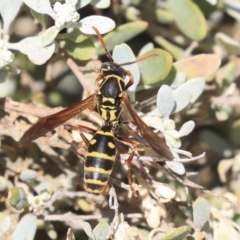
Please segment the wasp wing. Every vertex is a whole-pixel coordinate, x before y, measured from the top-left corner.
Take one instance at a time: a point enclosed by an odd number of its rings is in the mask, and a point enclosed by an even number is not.
[[[173,155],[170,150],[162,138],[161,138],[148,127],[143,121],[135,112],[131,107],[129,101],[127,94],[126,93],[123,97],[123,102],[125,106],[129,112],[133,120],[141,134],[143,138],[147,141],[154,151],[155,151],[167,160],[170,161],[174,159]]]
[[[83,111],[88,108],[88,109],[93,110],[95,106],[95,98],[96,94],[95,93],[91,95],[88,98],[65,109],[61,111],[51,115],[41,118],[32,126],[26,131],[22,137],[19,142],[19,146],[24,146],[28,144],[32,141],[36,139],[50,131],[59,126],[71,118],[77,115]]]

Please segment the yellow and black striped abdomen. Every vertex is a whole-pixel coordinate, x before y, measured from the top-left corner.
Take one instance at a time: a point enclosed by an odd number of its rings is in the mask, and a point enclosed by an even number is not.
[[[111,174],[116,156],[115,144],[114,139],[114,134],[112,130],[112,126],[104,126],[96,132],[94,136],[90,142],[84,168],[84,178],[86,191],[92,193],[96,194],[100,194],[104,189],[104,188],[108,182],[110,174]]]

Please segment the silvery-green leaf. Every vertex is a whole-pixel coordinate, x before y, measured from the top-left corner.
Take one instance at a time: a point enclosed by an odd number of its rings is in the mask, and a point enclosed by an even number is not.
[[[55,48],[55,43],[51,43],[49,46],[45,47],[39,47],[40,45],[41,37],[28,37],[30,38],[26,38],[19,42],[14,44],[8,44],[9,46],[9,48],[17,50],[27,55],[28,57],[34,64],[39,65],[43,64],[51,57],[54,52]]]
[[[187,226],[182,226],[172,230],[166,234],[167,235],[161,237],[161,240],[181,240],[186,239],[187,235],[190,234],[191,230],[191,227]]]
[[[193,204],[193,218],[195,225],[198,227],[199,231],[208,220],[209,220],[210,216],[210,207],[209,203],[206,199],[202,197],[198,197],[196,201]]]
[[[22,4],[22,0],[1,0],[0,3],[0,14],[3,20],[3,32],[8,33],[9,27],[11,23],[15,18],[17,15]]]
[[[55,27],[57,26],[53,26],[49,28],[43,33],[44,34],[40,36],[40,42],[39,47],[45,47],[54,41],[54,40],[58,34],[59,32],[59,28]]]
[[[141,49],[139,52],[138,57],[142,56],[143,55],[144,55],[150,51],[154,49],[154,47],[153,43],[150,42],[150,43],[145,44]]]
[[[50,15],[54,20],[55,18],[55,13],[52,8],[49,0],[22,0],[27,6],[31,8],[35,11],[39,13],[46,14]]]
[[[183,164],[179,162],[170,161],[166,161],[167,166],[174,172],[180,175],[181,175],[185,174],[186,170],[185,172],[185,168]]]
[[[82,8],[91,2],[91,0],[78,0],[76,5],[75,6],[76,10],[80,9],[81,8]]]
[[[13,233],[12,240],[34,240],[35,235],[37,227],[37,218],[31,214],[26,214],[28,215],[24,215],[21,219]]]
[[[34,180],[37,178],[37,172],[31,169],[27,169],[23,170],[20,174],[20,176],[19,176],[22,181],[26,181],[26,182]]]
[[[176,108],[174,109],[174,113],[181,111],[183,109],[191,103],[191,104],[194,103],[201,94],[204,88],[205,82],[206,81],[202,78],[194,78],[196,79],[192,79],[187,82],[186,82],[180,86],[175,90],[173,92],[174,97],[176,105],[175,104]]]
[[[227,54],[233,54],[235,55],[240,53],[240,45],[239,41],[237,41],[227,35],[223,33],[217,33],[215,36],[215,41],[220,45],[226,50]]]
[[[113,49],[113,58],[115,62],[120,64],[123,63],[132,62],[136,60],[135,56],[132,50],[127,44],[124,43],[117,46]],[[140,74],[138,64],[134,63],[136,64],[134,64],[123,66],[124,68],[125,69],[131,72],[134,78],[134,82],[132,86],[129,89],[128,87],[128,91],[135,92],[137,86],[140,80]],[[129,81],[129,77],[128,79],[127,81]],[[125,83],[126,84],[128,82],[125,82]]]
[[[96,34],[92,27],[93,26],[98,29],[98,31],[102,34],[104,34],[110,31],[115,28],[115,22],[111,19],[107,17],[95,15],[93,15],[82,19],[78,22],[73,25],[80,30],[82,32],[86,34]]]
[[[93,5],[98,8],[103,9],[108,8],[110,5],[111,1],[109,0],[92,0],[91,3]]]
[[[37,19],[38,22],[42,25],[42,29],[46,29],[45,18],[43,14],[37,12],[32,9],[30,9],[30,11],[32,15],[35,19]]]
[[[173,109],[175,104],[174,101],[173,93],[171,88],[167,85],[162,85],[158,92],[157,97],[157,106],[158,110],[163,117],[169,117]]]
[[[195,126],[195,125],[194,121],[191,120],[183,124],[180,130],[179,131],[180,136],[183,137],[181,136],[186,136],[190,133],[191,133]]]
[[[7,187],[7,182],[5,178],[1,176],[0,177],[0,192],[4,191]]]
[[[184,72],[177,72],[175,77],[171,84],[171,87],[174,89],[178,87],[183,84],[186,80],[186,73]]]
[[[181,143],[180,139],[167,134],[166,133],[165,138],[166,140],[169,145],[174,148],[179,148],[181,147]]]
[[[226,11],[227,13],[238,21],[240,21],[240,16],[239,11],[235,10],[236,9],[226,8]]]
[[[110,227],[107,222],[103,221],[101,222],[94,228],[93,233],[94,231],[94,236],[96,236],[97,240],[103,240],[108,239],[105,237],[107,237]]]
[[[93,231],[90,224],[88,222],[84,222],[83,225],[83,229],[88,236],[91,240],[95,240],[95,235],[94,237]]]

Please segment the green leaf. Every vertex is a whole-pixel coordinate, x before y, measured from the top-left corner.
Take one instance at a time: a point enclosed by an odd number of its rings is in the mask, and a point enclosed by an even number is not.
[[[201,197],[198,197],[196,201],[194,202],[193,207],[193,218],[195,225],[198,227],[199,231],[208,220],[209,220],[210,216],[210,206],[208,202],[205,198]]]
[[[160,36],[157,36],[153,39],[159,44],[166,50],[174,57],[174,59],[178,60],[181,59],[184,53],[184,50],[176,45],[175,45],[164,38]]]
[[[120,26],[115,29],[115,30],[103,37],[103,39],[108,49],[108,51],[110,51],[117,45],[121,43],[123,43],[131,39],[142,32],[145,31],[148,25],[148,23],[143,21],[136,21],[134,22],[128,23]],[[99,55],[105,54],[105,52],[102,46],[99,41],[96,43],[97,53]]]
[[[168,0],[166,4],[167,9],[173,14],[177,25],[184,34],[190,38],[194,40],[199,41],[206,37],[207,33],[207,23],[205,18],[203,14],[200,10],[198,6],[190,0]]]
[[[79,43],[75,43],[69,40],[63,40],[60,42],[60,46],[69,52],[69,54],[70,54],[77,59],[82,60],[86,60],[90,59],[94,56],[96,55],[96,50],[91,40],[89,38]]]
[[[235,55],[240,54],[240,45],[239,41],[237,41],[227,35],[223,33],[217,33],[215,36],[215,41],[225,49],[228,55],[232,55],[231,54]]]
[[[164,9],[161,8],[157,9],[154,7],[148,6],[147,8],[143,8],[141,11],[141,17],[142,15],[143,19],[147,19],[151,21],[156,21],[162,24],[165,24],[174,22],[174,18],[172,14],[168,10]]]
[[[225,86],[229,86],[231,83],[235,81],[238,76],[240,67],[240,59],[237,57],[233,57],[235,58],[230,59],[227,64],[223,67],[222,68],[223,72],[222,74],[222,78],[224,82]]]
[[[171,12],[168,11],[164,9],[156,9],[155,12],[155,16],[157,21],[160,23],[166,24],[167,23],[172,23],[174,21],[174,17]]]
[[[57,37],[57,40],[62,40],[67,39],[72,41],[76,43],[79,43],[87,39],[88,37],[88,35],[84,34],[78,29],[74,28],[71,32],[63,34],[59,34]]]
[[[28,215],[23,216],[19,223],[18,224],[13,234],[12,240],[34,240],[35,235],[37,227],[37,221],[36,217],[31,214],[26,214]]]
[[[157,83],[165,78],[168,74],[172,66],[172,56],[167,52],[163,50],[156,48],[144,55],[144,56],[152,54],[158,54],[158,56],[147,59],[138,63],[141,75],[143,85],[144,84],[153,84]]]
[[[172,231],[160,239],[163,240],[180,240],[185,239],[186,236],[191,232],[191,228],[188,226],[184,226],[177,228]]]
[[[48,45],[53,42],[57,35],[58,35],[59,29],[55,26],[51,26],[53,27],[48,28],[43,34],[40,38],[41,39],[40,42],[40,46],[43,47],[47,46]]]
[[[24,190],[22,187],[13,187],[9,189],[8,198],[8,200],[11,206],[18,210],[20,210],[25,207],[28,206],[28,202],[25,191]]]

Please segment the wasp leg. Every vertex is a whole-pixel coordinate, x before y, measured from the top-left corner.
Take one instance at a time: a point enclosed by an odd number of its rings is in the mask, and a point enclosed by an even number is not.
[[[94,133],[97,131],[93,129],[85,126],[79,125],[78,124],[77,128],[80,135],[87,147],[89,146],[89,141],[85,136],[82,131],[83,131],[94,134]]]
[[[140,197],[138,193],[134,188],[133,186],[132,175],[131,165],[136,149],[136,143],[128,139],[123,138],[118,136],[116,136],[116,140],[124,144],[125,145],[129,146],[131,148],[131,152],[127,160],[125,161],[128,167],[127,177],[128,179],[128,183],[131,190],[133,194],[136,199],[140,199]]]
[[[130,71],[126,71],[126,75],[129,76],[130,80],[129,81],[126,85],[126,89],[128,89],[134,82],[134,78],[131,72]]]
[[[104,78],[102,77],[104,76],[100,75],[95,79],[95,85],[98,90],[100,88],[99,81],[100,81]]]

